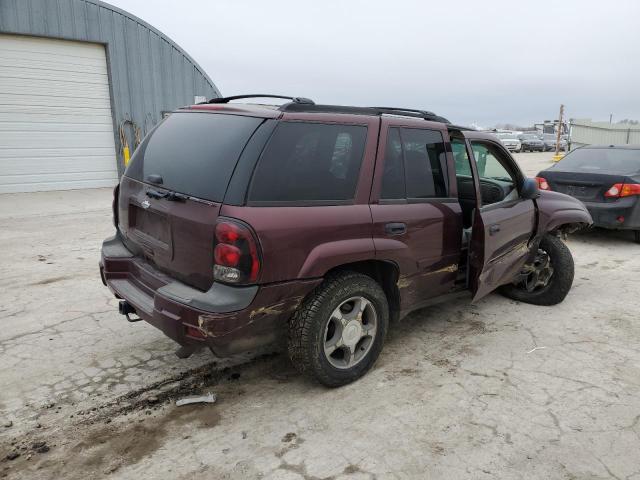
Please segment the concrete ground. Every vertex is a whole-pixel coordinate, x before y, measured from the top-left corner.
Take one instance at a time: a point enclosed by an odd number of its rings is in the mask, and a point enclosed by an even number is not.
[[[391,328],[385,348],[375,368],[360,381],[339,389],[328,390],[295,373],[282,354],[218,361],[205,352],[183,361],[174,356],[175,345],[158,331],[144,323],[128,324],[116,311],[117,303],[99,280],[97,265],[101,240],[112,233],[109,190],[0,195],[0,455],[0,476],[31,479],[68,478],[291,479],[492,478],[640,479],[640,324],[638,320],[638,294],[640,290],[640,248],[628,234],[594,231],[569,237],[568,243],[575,257],[576,272],[573,290],[561,305],[540,308],[491,295],[475,305],[454,302],[418,311]],[[219,396],[215,404],[176,408],[176,397],[212,391]],[[550,154],[517,154],[517,159],[529,175],[550,164]]]

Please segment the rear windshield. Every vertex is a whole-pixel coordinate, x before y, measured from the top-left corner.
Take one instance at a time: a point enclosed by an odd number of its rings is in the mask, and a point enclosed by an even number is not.
[[[150,174],[162,176],[162,187],[192,196],[217,202],[221,202],[233,171],[244,146],[263,119],[233,115],[184,112],[172,114],[149,135],[136,151],[125,173],[128,177],[145,182]]]
[[[573,151],[564,157],[557,165],[557,170],[564,171],[572,171],[600,173],[612,173],[624,175],[634,174],[640,172],[640,150],[626,149],[602,148],[581,148]]]

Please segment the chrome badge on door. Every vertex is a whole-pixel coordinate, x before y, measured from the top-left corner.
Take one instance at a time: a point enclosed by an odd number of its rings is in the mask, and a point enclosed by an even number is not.
[[[145,200],[141,203],[141,207],[146,210],[147,209],[149,208],[150,204],[151,203],[147,200]]]

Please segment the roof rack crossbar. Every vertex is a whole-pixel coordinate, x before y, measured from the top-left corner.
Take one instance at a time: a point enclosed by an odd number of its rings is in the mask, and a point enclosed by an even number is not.
[[[239,95],[224,97],[219,97],[210,99],[207,103],[214,104],[224,103],[228,103],[233,100],[245,99],[250,98],[273,98],[291,100],[291,102],[298,104],[312,105],[316,104],[312,100],[307,98],[301,97],[294,97],[277,95],[269,94],[247,94],[243,95]]]

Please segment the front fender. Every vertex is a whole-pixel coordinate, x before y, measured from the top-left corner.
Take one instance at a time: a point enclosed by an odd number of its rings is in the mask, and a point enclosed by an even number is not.
[[[536,201],[538,212],[538,225],[537,234],[540,235],[556,230],[564,225],[572,225],[577,229],[592,225],[593,221],[590,214],[584,204],[578,200],[570,196],[558,192],[548,191],[540,191],[540,196]]]

